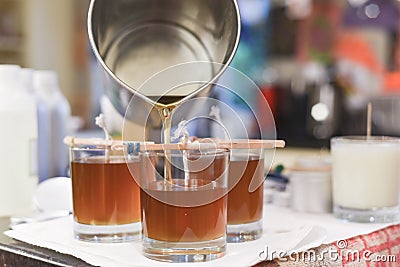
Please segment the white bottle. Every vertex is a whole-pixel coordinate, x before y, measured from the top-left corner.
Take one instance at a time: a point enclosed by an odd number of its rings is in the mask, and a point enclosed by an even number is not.
[[[20,83],[24,91],[32,95],[34,95],[33,80],[33,74],[34,70],[29,68],[22,68],[20,71]]]
[[[50,150],[51,142],[51,111],[46,96],[41,94],[39,89],[36,88],[35,83],[35,70],[32,74],[33,89],[36,97],[38,124],[38,164],[39,182],[51,177],[51,173],[50,168],[52,168],[51,155],[51,148]]]
[[[36,170],[37,162],[37,121],[36,104],[33,96],[25,92],[22,87],[20,80],[20,67],[15,65],[0,65],[0,122],[1,126],[0,131],[0,217],[28,213],[34,210],[33,197],[38,182]]]
[[[34,70],[29,68],[22,68],[20,71],[20,79],[19,77],[20,82],[20,86],[24,93],[31,99],[30,102],[35,103],[33,104],[38,108],[37,98],[34,91],[33,84],[33,76]],[[37,138],[37,145],[36,154],[31,156],[35,156],[34,160],[36,164],[32,166],[32,170],[38,177],[39,179],[39,168],[38,170],[39,164],[38,150],[39,132],[39,125],[37,125],[38,132],[37,133],[38,137]],[[39,124],[38,119],[39,114],[37,112],[36,116],[37,124]]]
[[[58,83],[58,78],[56,72],[52,71],[36,71],[34,74],[34,87],[38,98],[39,104],[45,106],[47,112],[43,116],[43,127],[49,127],[49,137],[44,145],[50,157],[48,160],[48,175],[40,177],[41,181],[51,177],[62,176],[66,176],[69,163],[68,152],[68,147],[63,142],[64,137],[67,135],[67,124],[71,113],[69,104],[67,100],[61,92]]]

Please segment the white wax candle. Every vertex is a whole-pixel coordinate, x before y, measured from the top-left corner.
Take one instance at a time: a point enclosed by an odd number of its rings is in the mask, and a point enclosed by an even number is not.
[[[358,137],[358,139],[351,139],[351,137],[339,138],[332,142],[332,166],[333,198],[334,204],[345,208],[364,209],[390,207],[398,206],[399,200],[400,158],[399,139],[384,139],[377,137],[371,137],[370,141],[363,137]]]

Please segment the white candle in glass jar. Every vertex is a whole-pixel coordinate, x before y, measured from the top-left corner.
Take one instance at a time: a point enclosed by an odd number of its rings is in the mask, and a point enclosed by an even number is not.
[[[374,137],[356,136],[354,137],[343,137],[333,138],[331,143],[332,163],[333,199],[334,205],[352,209],[375,209],[398,206],[399,202],[400,168],[400,139],[384,137]]]

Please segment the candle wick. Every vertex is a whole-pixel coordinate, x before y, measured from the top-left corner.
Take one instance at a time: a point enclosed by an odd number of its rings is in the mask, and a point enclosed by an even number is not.
[[[372,117],[371,119],[372,110],[372,106],[371,102],[369,102],[367,108],[367,140],[371,138],[371,125]]]

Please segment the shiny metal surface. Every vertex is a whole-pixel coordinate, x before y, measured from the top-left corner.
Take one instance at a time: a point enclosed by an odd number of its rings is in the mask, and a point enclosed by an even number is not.
[[[162,84],[150,91],[139,91],[140,85],[153,75],[167,68],[178,64],[197,61],[223,63],[217,69],[214,64],[201,64],[195,73],[201,81],[213,81],[221,74],[232,60],[238,46],[240,33],[240,18],[237,0],[98,0],[91,0],[88,16],[88,28],[90,44],[105,74],[105,93],[119,112],[125,114],[126,109],[133,95],[140,100],[135,102],[135,111],[128,112],[127,117],[134,122],[137,116],[145,116],[141,110],[149,111],[149,105],[157,104],[156,98],[166,94],[178,96],[176,104],[195,95],[206,94],[210,86],[206,83],[193,85],[182,90],[166,93],[172,88],[163,88]],[[158,112],[153,108],[149,118],[153,127],[161,127],[161,121]],[[173,75],[185,76],[189,73],[180,72]],[[187,71],[193,76],[193,69]]]

